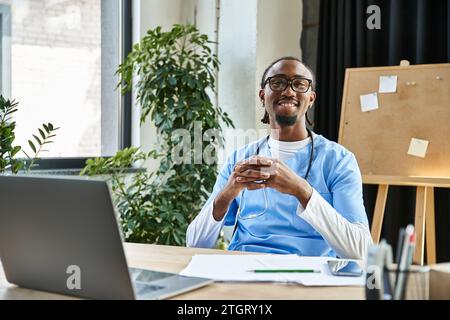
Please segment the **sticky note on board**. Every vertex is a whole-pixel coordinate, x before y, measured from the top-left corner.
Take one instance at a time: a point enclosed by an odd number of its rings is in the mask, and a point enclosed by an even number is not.
[[[378,109],[379,108],[378,101],[378,97],[376,92],[365,95],[360,95],[360,99],[361,107],[362,112],[365,112]]]
[[[430,141],[413,138],[412,137],[408,153],[408,154],[414,156],[418,157],[425,158],[429,142]]]
[[[398,77],[396,76],[380,76],[379,87],[379,93],[396,93],[397,91],[397,81]]]

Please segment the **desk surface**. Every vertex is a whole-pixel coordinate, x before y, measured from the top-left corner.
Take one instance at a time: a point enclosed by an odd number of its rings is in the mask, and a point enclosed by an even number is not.
[[[172,298],[173,299],[224,299],[246,300],[261,299],[279,299],[283,300],[294,299],[364,299],[364,288],[360,287],[306,287],[298,285],[246,283],[245,284],[229,283],[214,283],[207,286]],[[126,243],[125,250],[130,268],[134,267],[151,269],[159,271],[178,273],[190,262],[190,258],[195,254],[242,254],[242,253],[218,250],[178,247],[138,244],[134,244]],[[7,283],[2,268],[0,268],[0,299],[74,299],[71,297],[38,291],[17,287]]]

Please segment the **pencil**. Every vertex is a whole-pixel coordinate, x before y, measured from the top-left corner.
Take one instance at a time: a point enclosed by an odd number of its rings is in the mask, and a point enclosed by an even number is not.
[[[257,269],[255,270],[249,270],[249,272],[260,273],[320,273],[320,270],[308,269]]]

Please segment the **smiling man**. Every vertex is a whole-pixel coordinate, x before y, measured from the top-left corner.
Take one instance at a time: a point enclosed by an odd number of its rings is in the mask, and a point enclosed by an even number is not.
[[[305,256],[325,256],[361,259],[365,257],[371,238],[363,202],[361,174],[354,155],[342,146],[314,133],[306,127],[307,113],[316,99],[314,75],[311,70],[295,57],[283,57],[273,62],[263,74],[259,96],[266,111],[262,122],[270,125],[271,132],[268,137],[247,145],[231,154],[218,176],[213,192],[199,214],[190,225],[187,232],[187,246],[214,247],[223,225],[234,226],[234,232],[228,250],[234,250],[286,254],[293,253]]]

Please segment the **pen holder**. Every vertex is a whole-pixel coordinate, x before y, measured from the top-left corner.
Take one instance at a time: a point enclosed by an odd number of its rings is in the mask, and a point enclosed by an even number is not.
[[[430,288],[429,290],[430,278],[430,268],[426,266],[411,265],[408,271],[405,271],[406,280],[405,293],[404,300],[429,300],[429,296]],[[397,265],[393,264],[384,271],[388,272],[391,285],[391,287],[394,291],[395,282],[397,275]]]

